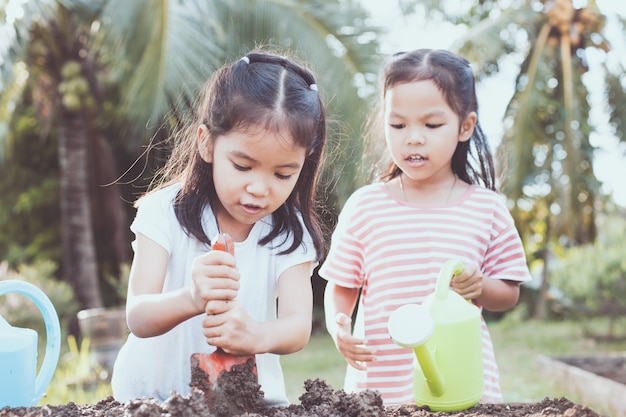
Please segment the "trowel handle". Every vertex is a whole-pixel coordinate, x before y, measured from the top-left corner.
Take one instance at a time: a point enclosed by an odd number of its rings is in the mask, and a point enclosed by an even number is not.
[[[447,260],[444,264],[440,270],[437,280],[436,287],[436,300],[443,300],[447,298],[449,288],[452,277],[459,274],[463,272],[464,268],[463,264],[457,260]]]
[[[227,252],[234,256],[234,243],[231,236],[226,233],[218,233],[218,235],[213,238],[211,242],[211,250],[219,250]]]
[[[211,240],[211,249],[214,250],[227,252],[234,256],[234,243],[231,236],[226,233],[219,233]]]

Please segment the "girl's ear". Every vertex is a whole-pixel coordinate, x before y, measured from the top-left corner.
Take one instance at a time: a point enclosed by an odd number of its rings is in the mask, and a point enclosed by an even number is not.
[[[213,159],[212,146],[212,142],[210,137],[210,133],[208,128],[205,124],[201,124],[198,128],[197,135],[197,145],[198,151],[201,157],[204,161],[208,163],[212,163]]]
[[[459,137],[459,142],[464,142],[469,140],[473,133],[476,125],[477,120],[477,116],[476,112],[470,112],[463,121],[461,125]]]

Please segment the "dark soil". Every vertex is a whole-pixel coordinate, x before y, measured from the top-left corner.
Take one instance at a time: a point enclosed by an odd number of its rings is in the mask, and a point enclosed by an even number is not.
[[[599,356],[595,357],[591,356],[586,356],[582,357],[576,357],[558,358],[559,360],[572,366],[575,366],[595,374],[622,384],[626,385],[626,356],[617,356],[613,357],[609,356]]]
[[[597,413],[586,407],[573,403],[565,398],[557,399],[545,399],[538,403],[479,404],[467,410],[454,412],[430,412],[427,407],[418,407],[414,405],[383,407],[381,398],[377,393],[370,391],[357,394],[347,394],[342,390],[333,391],[323,380],[308,380],[305,382],[306,392],[300,398],[301,404],[284,407],[268,408],[264,406],[239,415],[243,417],[403,417],[432,417],[436,416],[483,417],[600,417]],[[0,417],[142,417],[217,417],[208,409],[203,392],[194,388],[188,396],[173,394],[163,404],[153,400],[133,400],[126,403],[121,403],[109,397],[93,405],[78,405],[71,403],[65,405],[53,406],[6,408],[0,409]]]
[[[430,412],[427,407],[418,407],[414,405],[383,407],[381,398],[377,393],[370,391],[357,394],[347,394],[342,390],[334,391],[321,380],[307,380],[305,384],[307,392],[300,397],[301,404],[284,407],[264,408],[240,414],[241,417],[400,417],[430,417],[439,416],[478,417],[600,417],[598,414],[586,407],[573,403],[565,398],[557,399],[548,399],[535,403],[493,404],[479,404],[467,410],[454,412]],[[204,399],[204,393],[196,388],[187,397],[173,393],[163,404],[153,400],[133,400],[126,403],[121,403],[109,397],[94,405],[78,405],[71,403],[65,405],[53,406],[6,408],[0,409],[0,417],[130,417],[217,417],[208,408]]]
[[[299,399],[301,404],[293,404],[287,407],[268,408],[263,402],[263,394],[258,383],[249,381],[250,375],[254,375],[246,365],[239,365],[232,368],[232,372],[223,372],[216,382],[225,393],[218,402],[207,390],[212,388],[195,383],[189,395],[184,396],[174,393],[163,403],[149,399],[137,399],[121,403],[109,397],[96,404],[80,405],[72,403],[56,406],[49,405],[37,407],[4,408],[0,410],[0,417],[179,417],[317,417],[423,417],[446,416],[471,417],[600,417],[597,413],[586,407],[573,403],[566,398],[556,399],[547,398],[537,403],[489,404],[478,404],[468,410],[453,412],[431,412],[428,408],[411,405],[391,406],[385,407],[379,394],[373,390],[355,394],[348,394],[342,390],[335,390],[322,380],[306,380],[304,384],[305,392]]]

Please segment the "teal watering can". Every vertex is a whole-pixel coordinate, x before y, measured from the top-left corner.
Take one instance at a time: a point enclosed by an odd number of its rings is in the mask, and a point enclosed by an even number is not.
[[[428,405],[432,411],[456,411],[466,409],[478,403],[483,394],[484,388],[483,362],[481,328],[481,314],[479,308],[466,300],[450,288],[451,278],[463,272],[463,265],[457,261],[448,261],[442,266],[437,280],[435,292],[429,295],[421,305],[411,304],[402,306],[391,314],[388,324],[389,333],[393,341],[400,346],[413,349],[417,360],[414,372],[414,398],[417,405]]]
[[[41,312],[45,323],[46,331],[46,352],[39,373],[37,373],[37,357],[38,335],[34,330],[13,327],[0,315],[0,409],[7,406],[12,407],[26,407],[35,406],[43,396],[52,378],[59,359],[61,331],[58,317],[55,308],[43,291],[28,282],[16,280],[2,280],[0,284],[0,296],[9,293],[18,293],[27,297],[32,300]]]

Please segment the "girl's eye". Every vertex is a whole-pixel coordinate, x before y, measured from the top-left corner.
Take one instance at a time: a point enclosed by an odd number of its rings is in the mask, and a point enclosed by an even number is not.
[[[233,165],[236,170],[241,171],[246,171],[250,170],[250,168],[237,164],[233,162]]]
[[[390,126],[394,129],[402,129],[406,127],[406,125],[404,124],[390,124]]]
[[[291,174],[287,175],[280,174],[276,173],[275,176],[280,180],[289,180],[292,176]]]
[[[435,129],[442,126],[444,124],[436,124],[428,123],[427,122],[426,127],[430,129]]]

